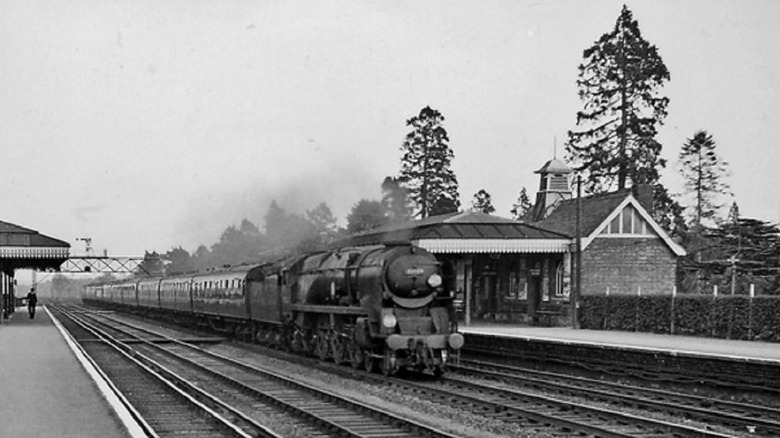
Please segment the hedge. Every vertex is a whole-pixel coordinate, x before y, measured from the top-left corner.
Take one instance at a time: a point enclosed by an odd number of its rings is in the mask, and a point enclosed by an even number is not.
[[[751,297],[742,295],[728,296],[676,295],[628,296],[624,295],[604,296],[581,296],[579,313],[580,328],[591,329],[622,330],[657,333],[715,337],[724,339],[757,340],[773,342],[780,342],[780,296],[761,296]]]

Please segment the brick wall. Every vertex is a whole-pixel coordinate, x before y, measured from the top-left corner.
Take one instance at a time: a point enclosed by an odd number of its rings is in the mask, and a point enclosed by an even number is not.
[[[675,281],[676,256],[664,243],[661,239],[631,238],[599,238],[593,240],[582,255],[582,294],[587,295],[604,294],[608,287],[610,294],[636,294],[639,287],[642,294],[671,294]]]

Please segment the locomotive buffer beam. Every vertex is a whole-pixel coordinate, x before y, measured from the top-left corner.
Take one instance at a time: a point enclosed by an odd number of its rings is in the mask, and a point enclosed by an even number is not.
[[[78,256],[69,258],[60,266],[60,272],[65,273],[130,273],[137,272],[144,259],[143,257],[119,257],[97,256]]]

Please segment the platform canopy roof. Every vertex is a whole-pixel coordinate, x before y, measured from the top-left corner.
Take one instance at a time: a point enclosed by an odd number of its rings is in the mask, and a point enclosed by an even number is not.
[[[6,222],[0,221],[0,264],[4,270],[23,269],[52,269],[59,270],[60,265],[69,257],[70,244],[61,240],[41,234],[37,231]]]
[[[363,233],[355,235],[339,243],[358,246],[399,242],[409,242],[435,253],[561,253],[569,251],[572,241],[568,236],[509,219],[477,212],[468,211],[429,217],[421,220],[388,225]]]

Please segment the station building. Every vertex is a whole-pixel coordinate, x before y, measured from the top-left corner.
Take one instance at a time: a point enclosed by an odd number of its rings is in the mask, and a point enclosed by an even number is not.
[[[460,212],[382,227],[351,237],[347,244],[364,245],[401,241],[410,242],[433,253],[451,273],[454,283],[447,287],[457,292],[457,302],[462,322],[468,325],[473,321],[497,321],[526,324],[557,325],[570,324],[570,314],[577,230],[577,211],[579,206],[581,245],[581,294],[671,294],[674,287],[676,259],[686,253],[654,220],[649,211],[652,197],[651,186],[584,197],[577,201],[572,195],[572,170],[561,161],[553,158],[535,172],[541,176],[535,204],[523,222],[472,211]]]

